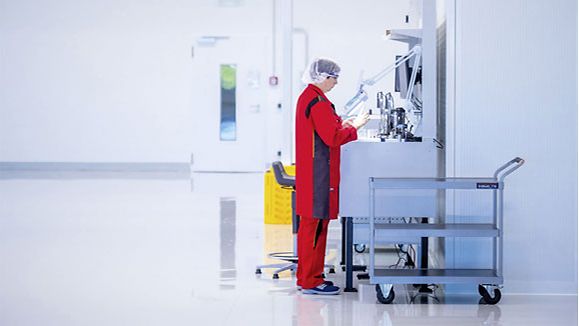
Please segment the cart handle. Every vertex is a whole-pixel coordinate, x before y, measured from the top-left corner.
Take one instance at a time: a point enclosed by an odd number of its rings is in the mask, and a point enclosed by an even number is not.
[[[494,178],[497,179],[499,175],[503,171],[509,167],[512,166],[512,167],[502,174],[499,181],[502,182],[506,176],[507,176],[522,166],[525,162],[525,160],[519,157],[516,157],[503,165],[496,170],[494,174]],[[511,165],[516,164],[515,167]]]

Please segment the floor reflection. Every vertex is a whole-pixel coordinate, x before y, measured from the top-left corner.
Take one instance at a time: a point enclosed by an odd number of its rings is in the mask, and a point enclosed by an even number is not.
[[[501,306],[477,305],[452,305],[418,304],[401,303],[385,305],[379,304],[374,301],[365,300],[364,296],[353,293],[346,293],[336,296],[325,296],[305,295],[297,292],[294,298],[294,311],[292,315],[292,325],[297,326],[332,325],[380,325],[384,326],[401,325],[459,325],[464,326],[473,325],[502,325],[501,320]],[[363,288],[370,288],[372,285],[364,285]]]
[[[501,321],[500,323],[502,312],[500,306],[496,305],[479,305],[478,307],[477,316],[481,322],[481,325],[502,325]]]
[[[292,325],[297,326],[310,326],[327,325],[327,318],[326,308],[328,299],[324,298],[320,298],[317,300],[314,296],[297,295],[294,300],[295,312],[292,319]]]
[[[219,214],[220,218],[219,230],[220,248],[220,278],[221,282],[220,287],[222,289],[235,289],[235,283],[233,282],[236,278],[237,273],[236,268],[235,246],[236,244],[236,202],[235,198],[227,197],[222,197],[220,200],[220,210]]]
[[[202,174],[195,179],[194,192],[190,192],[188,180],[1,180],[0,239],[0,325],[304,325],[577,325],[577,295],[516,295],[508,293],[508,283],[502,301],[496,306],[478,305],[480,297],[474,287],[468,296],[442,292],[442,287],[435,291],[441,302],[428,298],[424,304],[419,296],[411,303],[416,289],[406,285],[395,285],[396,297],[391,305],[377,303],[375,287],[366,280],[353,279],[358,292],[329,297],[305,295],[295,288],[295,275],[285,273],[277,280],[272,280],[270,269],[262,275],[255,275],[255,265],[263,262],[264,254],[271,251],[291,251],[292,238],[290,225],[263,225],[263,175]],[[339,221],[330,223],[326,263],[339,263],[341,233]],[[328,279],[343,288],[346,274],[337,266],[337,274],[328,274]],[[367,263],[367,253],[354,255],[354,262]],[[388,252],[381,252],[381,261],[394,263],[397,256],[387,257]]]

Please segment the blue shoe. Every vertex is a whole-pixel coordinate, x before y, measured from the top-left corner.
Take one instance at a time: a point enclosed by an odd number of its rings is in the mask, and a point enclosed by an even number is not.
[[[335,284],[331,281],[324,281],[323,285],[324,284],[329,285],[329,286],[333,286]],[[300,286],[298,285],[297,287],[300,292],[302,290],[302,286]]]
[[[303,289],[302,293],[307,294],[328,295],[336,295],[340,293],[340,288],[336,286],[330,285],[324,283],[316,287],[309,289]]]

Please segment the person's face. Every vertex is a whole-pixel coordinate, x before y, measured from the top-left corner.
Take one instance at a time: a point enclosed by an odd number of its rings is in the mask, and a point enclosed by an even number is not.
[[[333,89],[334,86],[338,83],[337,78],[338,77],[327,77],[322,83],[320,88],[321,88],[324,93],[328,92]]]

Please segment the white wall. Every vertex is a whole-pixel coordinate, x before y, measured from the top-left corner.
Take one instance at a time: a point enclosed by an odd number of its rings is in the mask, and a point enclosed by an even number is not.
[[[0,71],[0,161],[119,162],[188,162],[194,140],[192,127],[194,100],[191,90],[204,80],[194,77],[191,67],[191,49],[199,35],[246,35],[271,33],[271,2],[267,0],[243,1],[240,7],[218,7],[218,1],[139,1],[125,0],[79,1],[61,0],[48,2],[25,0],[21,1],[1,1],[0,6],[0,44],[1,50]],[[264,58],[269,54],[259,52]]]
[[[134,1],[128,0],[80,1],[62,0],[46,2],[5,0],[1,2],[0,19],[0,162],[188,162],[195,143],[193,125],[195,101],[190,91],[205,81],[194,75],[191,65],[191,49],[199,35],[252,36],[272,37],[272,0],[239,0],[239,6],[223,7],[218,0],[188,1]],[[360,70],[365,69],[367,77],[383,68],[405,46],[383,42],[384,29],[404,26],[404,14],[416,15],[416,1],[406,0],[388,1],[366,0],[355,3],[347,2],[294,0],[294,27],[306,29],[309,35],[310,56],[321,55],[335,58],[344,67],[339,86],[330,95],[337,105],[343,105],[356,90]],[[274,108],[281,99],[280,86],[263,90],[268,102],[268,158],[273,159],[280,144],[282,126],[281,113]],[[303,38],[296,34],[294,57],[294,101],[302,88],[299,78],[305,64]],[[277,76],[281,75],[281,40],[277,40]],[[262,58],[266,67],[271,65],[271,52],[255,51]],[[261,75],[265,79],[270,75],[269,71]]]
[[[482,1],[451,1],[456,8],[456,51],[447,55],[456,57],[454,91],[450,88],[447,99],[450,104],[447,119],[447,173],[451,176],[489,176],[500,164],[520,155],[527,163],[506,180],[505,201],[504,259],[505,293],[577,293],[577,2],[561,0],[508,1],[486,0]],[[473,266],[484,265],[489,259],[488,243],[474,240],[456,242],[456,262]],[[450,214],[477,213],[484,205],[483,199],[457,195],[455,210],[449,206]]]
[[[403,16],[412,12],[411,1],[405,0],[389,1],[365,0],[354,3],[347,1],[338,2],[327,0],[318,1],[294,0],[294,27],[303,28],[308,31],[310,41],[309,52],[310,59],[314,57],[327,57],[335,59],[341,66],[342,70],[338,84],[328,95],[337,107],[342,106],[356,93],[360,80],[360,72],[364,70],[364,77],[368,78],[382,70],[388,65],[394,62],[396,54],[402,54],[408,51],[407,45],[399,42],[385,41],[385,31],[388,29],[417,27],[418,22],[414,24],[406,24]],[[294,45],[295,91],[298,97],[303,87],[300,78],[306,64],[303,54],[303,40],[300,36],[296,36]],[[373,88],[373,92],[379,91],[386,87],[393,88],[394,75],[391,74]],[[375,100],[371,99],[368,105],[375,105]]]

